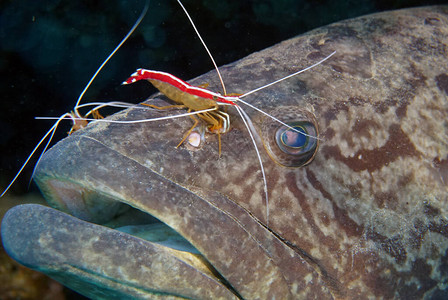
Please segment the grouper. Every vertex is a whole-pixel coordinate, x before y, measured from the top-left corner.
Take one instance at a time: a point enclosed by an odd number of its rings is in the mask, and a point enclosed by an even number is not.
[[[304,137],[307,147],[287,147],[281,135],[289,129],[258,111],[242,106],[251,119],[265,172],[269,201],[267,205],[259,162],[247,130],[237,112],[229,106],[230,131],[221,135],[222,149],[219,157],[218,134],[200,132],[204,124],[196,126],[202,139],[199,145],[185,143],[175,148],[193,123],[189,117],[153,122],[128,124],[96,122],[62,140],[45,154],[35,171],[34,179],[52,208],[36,205],[21,205],[11,209],[3,219],[1,232],[6,252],[20,263],[47,274],[80,293],[95,299],[157,298],[220,299],[298,299],[443,298],[448,296],[448,6],[437,6],[386,12],[335,23],[289,40],[220,68],[229,92],[241,94],[306,67],[336,51],[330,59],[311,70],[248,96],[245,101],[292,126],[317,137]],[[135,107],[110,116],[110,120],[141,120],[186,112],[182,110],[155,110]],[[220,91],[215,71],[188,82],[194,85],[208,84],[210,90]],[[146,102],[160,106],[169,105],[171,100],[158,93]]]

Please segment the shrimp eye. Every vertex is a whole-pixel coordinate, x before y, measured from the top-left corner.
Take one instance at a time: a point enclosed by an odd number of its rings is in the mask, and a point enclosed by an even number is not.
[[[284,108],[269,113],[276,118],[282,120],[287,126],[269,118],[265,118],[262,127],[263,142],[269,155],[274,161],[280,165],[288,167],[301,167],[311,162],[316,154],[318,146],[318,133],[317,122],[313,113],[307,110],[299,109],[295,107]]]

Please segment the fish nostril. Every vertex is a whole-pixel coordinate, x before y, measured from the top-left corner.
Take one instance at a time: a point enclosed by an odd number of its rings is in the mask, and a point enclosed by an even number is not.
[[[187,139],[188,144],[196,148],[200,146],[201,140],[201,136],[198,132],[194,131],[192,132],[191,132]]]

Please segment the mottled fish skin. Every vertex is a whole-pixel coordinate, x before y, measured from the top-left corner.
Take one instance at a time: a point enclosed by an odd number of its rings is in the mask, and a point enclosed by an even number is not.
[[[119,206],[96,204],[94,198],[100,195],[105,203],[120,201],[156,216],[190,241],[244,299],[350,298],[397,298],[448,297],[448,223],[447,216],[448,186],[448,7],[443,6],[386,12],[336,23],[284,42],[221,68],[229,92],[243,93],[303,68],[337,50],[332,58],[313,70],[247,97],[247,101],[266,111],[287,114],[296,108],[313,112],[318,123],[321,141],[313,162],[303,168],[285,168],[276,163],[261,149],[269,191],[269,223],[267,223],[263,184],[256,155],[246,130],[236,112],[230,110],[232,131],[222,136],[222,157],[218,159],[217,135],[209,134],[201,148],[175,147],[191,124],[190,118],[152,123],[130,125],[97,123],[67,138],[48,151],[36,171],[35,179],[44,194],[53,206],[87,221],[105,222],[119,211]],[[133,109],[116,114],[111,118],[128,120],[160,116],[165,112],[150,112]],[[192,81],[193,84],[210,83],[210,90],[220,90],[215,73],[210,72]],[[257,130],[271,121],[257,112],[247,109]],[[273,137],[261,136],[266,144]]]

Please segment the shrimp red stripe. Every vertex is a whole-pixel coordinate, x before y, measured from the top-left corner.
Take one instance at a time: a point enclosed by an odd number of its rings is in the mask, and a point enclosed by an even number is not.
[[[234,97],[224,96],[218,93],[213,92],[203,88],[193,86],[169,73],[163,72],[144,69],[139,69],[128,78],[128,79],[123,82],[123,84],[128,84],[133,83],[140,80],[146,80],[150,79],[157,80],[167,83],[177,88],[182,91],[190,94],[196,96],[212,100],[223,103],[232,105],[236,105],[235,101],[238,101],[238,97]]]

